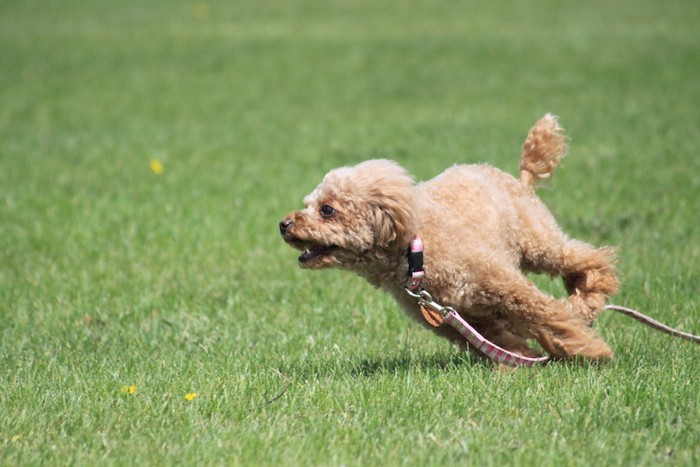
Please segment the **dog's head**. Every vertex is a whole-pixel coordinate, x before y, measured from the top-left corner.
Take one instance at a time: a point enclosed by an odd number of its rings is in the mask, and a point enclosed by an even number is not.
[[[279,224],[281,234],[286,242],[303,253],[299,257],[300,266],[306,268],[342,267],[348,269],[357,269],[362,258],[374,257],[379,250],[385,253],[404,252],[415,232],[413,190],[413,181],[409,174],[396,163],[386,160],[371,160],[352,167],[337,168],[328,173],[318,187],[303,199],[306,207],[302,210],[290,213]]]

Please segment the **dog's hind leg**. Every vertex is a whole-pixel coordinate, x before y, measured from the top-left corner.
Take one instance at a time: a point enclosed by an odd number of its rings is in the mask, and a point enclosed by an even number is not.
[[[530,190],[527,195],[522,195],[518,198],[524,200],[519,210],[523,215],[522,222],[523,231],[518,243],[522,256],[522,267],[533,272],[545,272],[553,276],[562,276],[571,303],[583,318],[592,322],[605,304],[608,297],[618,290],[619,284],[613,264],[614,256],[613,250],[604,248],[598,249],[586,243],[566,238],[558,228],[554,219],[544,205],[533,196],[537,180],[550,178],[567,149],[566,139],[556,117],[547,114],[536,123],[530,131],[523,146],[520,168],[521,172],[521,185]]]
[[[579,317],[576,312],[572,310],[572,305],[568,300],[553,300],[541,315],[533,317],[531,327],[535,339],[551,354],[556,357],[570,357],[579,356],[596,361],[607,360],[613,358],[613,353],[609,346],[599,338],[593,328],[589,326],[587,321]]]
[[[568,239],[557,230],[555,235],[549,235],[539,241],[533,241],[533,235],[530,236],[528,244],[523,250],[521,266],[526,270],[539,273],[545,273],[555,276],[561,276],[573,307],[589,323],[593,321],[606,304],[608,297],[618,290],[619,284],[614,265],[614,251],[609,248],[596,248],[584,242]]]
[[[557,300],[541,291],[517,270],[505,268],[491,275],[488,283],[484,284],[485,288],[480,295],[482,299],[499,308],[504,318],[514,324],[518,333],[531,337],[537,340],[545,350],[555,357],[561,358],[579,356],[594,360],[604,360],[612,358],[613,354],[608,345],[598,337],[594,329],[590,327],[588,321],[576,310],[571,302],[565,299]]]
[[[588,322],[593,321],[606,304],[608,297],[616,292],[619,287],[619,281],[616,275],[614,264],[614,250],[607,248],[595,248],[583,242],[568,240],[564,246],[563,253],[563,266],[560,273],[572,304]]]

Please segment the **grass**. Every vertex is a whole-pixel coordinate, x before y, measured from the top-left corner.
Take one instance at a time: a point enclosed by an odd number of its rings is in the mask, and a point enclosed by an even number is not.
[[[295,254],[278,239],[277,221],[297,206],[329,168],[378,156],[396,159],[423,180],[454,163],[484,161],[514,172],[523,138],[531,124],[547,110],[559,114],[572,139],[572,149],[551,190],[541,194],[568,233],[591,242],[618,246],[624,287],[614,301],[646,311],[665,322],[698,333],[700,170],[699,10],[687,2],[483,2],[259,1],[246,3],[30,1],[0,3],[0,372],[4,381],[1,397],[0,462],[4,465],[177,464],[294,465],[504,465],[699,465],[700,366],[697,346],[661,335],[613,313],[600,318],[599,331],[617,352],[616,362],[605,366],[561,364],[505,373],[461,353],[405,320],[389,298],[356,278],[339,272],[308,273],[295,267]],[[539,278],[537,283],[559,294],[559,285]],[[160,176],[148,168],[154,158],[164,165]]]

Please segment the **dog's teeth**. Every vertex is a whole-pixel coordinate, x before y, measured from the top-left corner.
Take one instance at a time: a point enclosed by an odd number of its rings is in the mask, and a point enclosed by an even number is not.
[[[298,258],[299,261],[303,263],[304,263],[309,260],[312,256],[311,249],[304,250]]]

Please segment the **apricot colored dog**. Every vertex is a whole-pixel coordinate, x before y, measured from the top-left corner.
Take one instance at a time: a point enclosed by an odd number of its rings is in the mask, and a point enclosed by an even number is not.
[[[408,268],[406,250],[413,237],[419,233],[425,246],[425,278],[422,285],[439,304],[453,307],[485,337],[502,347],[525,356],[537,356],[526,340],[534,339],[552,356],[561,358],[579,356],[596,360],[609,359],[613,355],[609,346],[598,337],[591,324],[619,285],[613,264],[614,254],[610,248],[598,248],[566,236],[559,228],[551,213],[535,193],[536,181],[550,177],[567,150],[566,139],[556,117],[547,114],[530,131],[523,146],[519,180],[489,165],[460,165],[450,168],[432,180],[416,184],[408,173],[396,163],[388,160],[372,160],[330,171],[317,188],[304,199],[305,209],[288,214],[280,224],[281,234],[287,243],[302,252],[298,260],[301,268],[316,269],[334,267],[353,271],[392,295],[409,316],[425,324],[416,302],[404,291]],[[527,277],[524,272],[541,273],[562,277],[569,297],[558,299],[541,291]],[[445,337],[462,343],[462,338],[447,325],[432,329]]]

